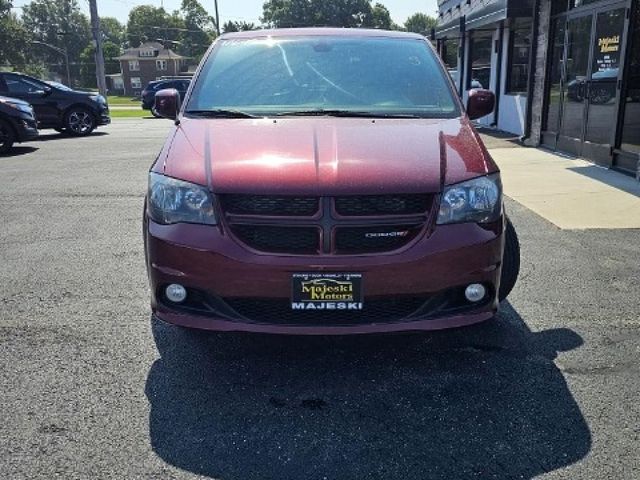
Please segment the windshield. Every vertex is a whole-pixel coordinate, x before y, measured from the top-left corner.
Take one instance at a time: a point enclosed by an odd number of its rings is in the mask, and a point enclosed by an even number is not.
[[[208,59],[197,81],[187,106],[187,112],[228,111],[253,115],[277,115],[332,112],[394,116],[450,118],[459,115],[458,110],[444,72],[425,40],[415,39],[322,36],[318,37],[272,38],[239,40],[235,39],[222,40]]]

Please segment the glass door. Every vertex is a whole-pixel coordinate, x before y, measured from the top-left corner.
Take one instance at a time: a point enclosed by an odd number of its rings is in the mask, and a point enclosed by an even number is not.
[[[578,12],[556,19],[552,32],[549,75],[546,102],[544,143],[559,150],[586,157],[600,163],[611,164],[612,146],[614,142],[618,107],[617,102],[618,82],[621,66],[621,52],[626,12],[625,7],[608,7]]]
[[[626,74],[626,87],[621,99],[621,107],[625,110],[622,117],[620,149],[615,159],[615,166],[632,173],[640,172],[640,2],[636,2],[628,31],[631,37],[628,41],[628,49],[629,53]]]
[[[621,67],[622,38],[625,24],[626,9],[620,8],[595,14],[595,32],[589,80],[587,84],[586,100],[588,109],[582,155],[599,163],[611,164],[612,150],[615,140],[618,107],[617,103],[618,83]]]
[[[578,155],[581,155],[583,136],[583,128],[585,123],[587,87],[589,75],[590,53],[593,16],[590,14],[579,17],[569,19],[567,23],[564,60],[564,76],[562,92],[562,117],[558,141],[558,149]]]
[[[542,140],[544,144],[552,148],[556,148],[557,136],[559,130],[561,114],[561,106],[563,82],[563,63],[565,44],[565,35],[566,19],[562,17],[552,21],[551,32],[551,41],[549,55],[549,73],[546,96],[545,107],[545,123],[543,126]]]

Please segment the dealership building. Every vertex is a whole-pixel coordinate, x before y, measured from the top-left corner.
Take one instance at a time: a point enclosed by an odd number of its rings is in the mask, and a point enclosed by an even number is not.
[[[473,88],[488,88],[496,93],[497,105],[494,113],[479,120],[479,124],[520,135],[528,145],[541,145],[554,150],[580,156],[602,165],[638,175],[640,165],[640,0],[439,0],[439,16],[435,36],[438,49],[453,78],[460,95],[466,100],[467,92]]]

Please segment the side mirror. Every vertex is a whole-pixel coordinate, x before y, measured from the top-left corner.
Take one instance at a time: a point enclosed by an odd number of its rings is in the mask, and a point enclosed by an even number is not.
[[[473,89],[469,91],[467,105],[467,112],[469,119],[474,120],[486,116],[493,112],[495,107],[495,94],[489,90],[481,89]]]
[[[181,105],[180,93],[175,89],[169,89],[159,90],[155,95],[155,110],[161,117],[175,120],[178,116]]]

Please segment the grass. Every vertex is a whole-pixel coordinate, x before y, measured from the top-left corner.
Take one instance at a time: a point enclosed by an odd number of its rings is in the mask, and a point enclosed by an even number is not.
[[[134,98],[126,96],[108,96],[107,99],[109,105],[130,105],[139,104],[140,100],[139,98]]]
[[[113,118],[154,118],[149,111],[144,110],[140,109],[134,109],[130,110],[126,109],[114,109],[110,111],[110,116],[113,120]]]

